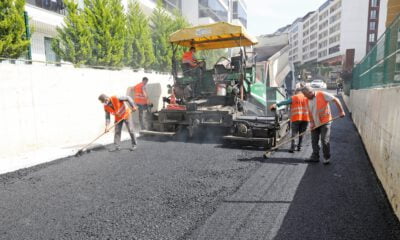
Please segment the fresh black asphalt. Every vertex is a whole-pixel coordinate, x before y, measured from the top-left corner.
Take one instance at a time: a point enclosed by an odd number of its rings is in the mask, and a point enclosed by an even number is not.
[[[348,116],[333,123],[331,141],[332,165],[304,164],[302,160],[312,153],[308,135],[303,151],[290,154],[283,148],[266,160],[262,159],[262,151],[255,149],[227,148],[207,136],[195,141],[140,139],[139,148],[133,152],[126,150],[111,152],[102,149],[77,157],[71,157],[0,176],[0,239],[280,239],[400,239],[400,225],[391,208],[371,166],[356,129]]]

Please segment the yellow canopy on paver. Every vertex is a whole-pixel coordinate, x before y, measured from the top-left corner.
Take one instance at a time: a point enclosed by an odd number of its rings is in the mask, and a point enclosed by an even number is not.
[[[249,46],[257,44],[258,42],[256,38],[249,35],[242,26],[232,24],[224,22],[220,22],[212,24],[201,25],[194,27],[185,28],[177,31],[171,34],[169,38],[169,42],[182,46],[189,47],[193,46],[198,50],[217,49],[222,48],[228,48],[244,46]]]

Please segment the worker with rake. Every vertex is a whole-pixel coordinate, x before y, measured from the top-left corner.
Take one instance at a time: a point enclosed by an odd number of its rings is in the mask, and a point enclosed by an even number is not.
[[[128,96],[119,96],[121,97],[113,96],[109,97],[105,94],[101,94],[98,99],[104,105],[104,109],[106,114],[106,123],[105,132],[108,132],[110,129],[110,114],[115,115],[115,125],[114,144],[115,148],[109,151],[119,151],[120,149],[121,134],[122,128],[124,123],[130,135],[132,145],[128,150],[135,151],[137,143],[133,128],[133,124],[132,119],[130,116],[131,110],[136,111],[136,107],[132,99]],[[127,107],[125,103],[129,104],[130,108]]]

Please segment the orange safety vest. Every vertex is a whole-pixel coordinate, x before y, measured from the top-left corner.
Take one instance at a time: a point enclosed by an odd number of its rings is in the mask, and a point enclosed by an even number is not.
[[[315,92],[316,102],[316,113],[319,120],[320,125],[324,124],[331,121],[332,119],[332,117],[330,109],[329,102],[325,100],[323,93],[324,92],[318,91]]]
[[[308,100],[302,93],[292,96],[291,111],[291,122],[302,121],[310,121],[309,113]]]
[[[115,122],[117,122],[121,120],[122,119],[128,119],[129,115],[130,117],[131,110],[128,108],[126,106],[124,102],[119,100],[118,97],[114,96],[113,95],[110,99],[113,106],[113,107],[108,106],[110,105],[105,105],[104,108],[106,111],[115,116]]]
[[[142,82],[134,86],[134,101],[136,104],[145,105],[147,104],[147,99],[144,95],[143,88],[144,87],[144,83]]]
[[[187,51],[189,52],[184,52],[182,56],[182,63],[188,63],[192,66],[194,66],[195,65],[193,56],[193,52],[191,51]]]

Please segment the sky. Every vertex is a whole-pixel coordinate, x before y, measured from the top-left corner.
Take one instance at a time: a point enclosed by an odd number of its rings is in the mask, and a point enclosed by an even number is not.
[[[247,29],[250,34],[256,36],[264,34],[269,34],[274,32],[281,27],[285,26],[292,23],[295,19],[299,17],[303,17],[307,12],[316,10],[327,0],[246,0],[247,8],[247,19],[248,23]]]

